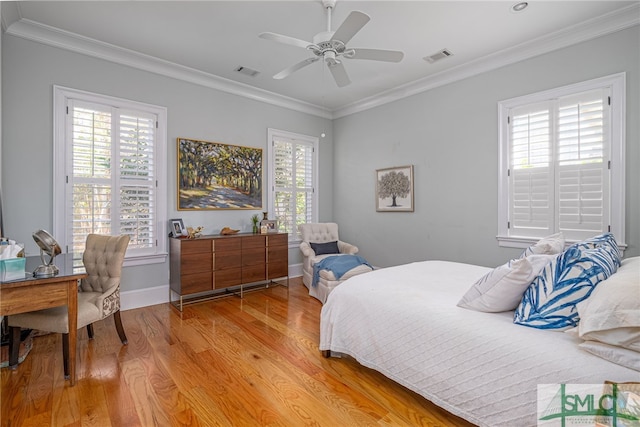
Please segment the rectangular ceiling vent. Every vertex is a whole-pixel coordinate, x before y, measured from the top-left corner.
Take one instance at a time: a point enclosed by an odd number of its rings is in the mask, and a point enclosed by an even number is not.
[[[445,48],[434,54],[423,58],[426,62],[433,63],[439,60],[452,56],[453,54],[452,52]]]
[[[238,66],[234,71],[238,72],[245,75],[252,77],[255,77],[258,73],[259,75],[259,71],[251,69],[247,67],[242,66]]]

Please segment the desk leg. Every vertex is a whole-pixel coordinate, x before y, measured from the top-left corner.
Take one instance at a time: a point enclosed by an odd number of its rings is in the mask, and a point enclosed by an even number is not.
[[[77,308],[78,286],[77,280],[72,280],[67,283],[68,288],[67,289],[68,294],[67,296],[69,339],[69,366],[70,384],[73,386],[76,382],[76,367],[77,345]]]
[[[12,370],[16,370],[18,365],[19,354],[19,350],[21,343],[21,327],[10,327],[9,330],[10,337],[9,340],[9,368]]]

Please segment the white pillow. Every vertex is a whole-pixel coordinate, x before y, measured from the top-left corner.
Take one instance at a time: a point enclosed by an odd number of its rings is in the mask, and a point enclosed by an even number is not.
[[[586,351],[611,362],[640,372],[640,353],[631,350],[594,341],[586,341],[578,345],[579,347]]]
[[[546,255],[558,254],[564,251],[565,244],[565,240],[564,236],[562,232],[559,232],[543,238],[533,245],[530,246],[524,250],[520,257],[521,258],[536,254],[548,254]]]
[[[557,255],[531,255],[524,258],[514,259],[494,269],[481,278],[469,289],[458,303],[457,306],[468,309],[484,312],[501,312],[514,310],[522,298],[523,293],[542,270]]]
[[[592,340],[626,348],[640,352],[640,256],[623,260],[616,273],[600,283],[594,290],[589,298],[577,304],[577,309],[581,320],[578,325],[579,337],[585,340]]]

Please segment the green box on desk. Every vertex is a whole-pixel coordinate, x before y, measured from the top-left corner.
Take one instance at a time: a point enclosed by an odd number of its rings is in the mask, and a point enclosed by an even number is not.
[[[7,281],[21,279],[25,279],[25,270],[26,258],[20,258],[6,259],[0,260],[0,281]]]

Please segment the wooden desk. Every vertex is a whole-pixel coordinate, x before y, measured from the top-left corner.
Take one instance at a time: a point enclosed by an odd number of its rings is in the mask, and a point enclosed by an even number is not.
[[[77,310],[78,280],[87,276],[83,269],[72,269],[70,255],[68,261],[65,255],[57,256],[54,263],[60,270],[59,274],[50,278],[35,278],[31,276],[31,272],[41,263],[40,257],[28,257],[27,261],[25,278],[6,282],[0,282],[0,315],[8,315],[21,313],[53,307],[66,305],[68,309],[69,343],[69,372],[71,385],[75,385],[76,377]],[[17,360],[17,351],[19,347],[19,338],[15,342],[14,358],[9,360]],[[18,363],[9,367],[15,370]]]

